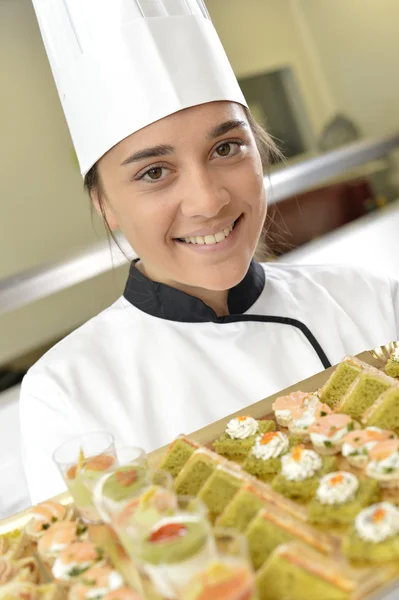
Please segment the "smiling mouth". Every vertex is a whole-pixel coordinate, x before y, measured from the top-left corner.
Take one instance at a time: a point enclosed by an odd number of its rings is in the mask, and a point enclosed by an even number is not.
[[[231,233],[234,229],[241,216],[237,219],[230,225],[221,231],[214,234],[210,234],[205,236],[199,236],[180,238],[176,238],[177,242],[189,244],[208,245],[212,245],[217,244],[225,240]]]

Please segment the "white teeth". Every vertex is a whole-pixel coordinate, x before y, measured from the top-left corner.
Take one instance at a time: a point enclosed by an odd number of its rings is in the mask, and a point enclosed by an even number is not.
[[[233,223],[223,230],[213,235],[214,234],[203,236],[189,237],[183,238],[184,242],[189,243],[201,245],[212,245],[223,241],[230,234],[233,229],[235,223]]]
[[[204,237],[205,243],[205,244],[209,245],[217,243],[214,235],[208,235]]]

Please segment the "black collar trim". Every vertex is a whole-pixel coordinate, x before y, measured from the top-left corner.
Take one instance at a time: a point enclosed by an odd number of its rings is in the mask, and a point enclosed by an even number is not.
[[[221,322],[223,317],[219,318],[213,310],[201,300],[169,286],[149,279],[135,267],[137,260],[131,264],[128,279],[123,296],[133,305],[140,310],[150,315],[167,320],[190,323],[201,322]],[[228,300],[229,316],[241,315],[251,308],[263,291],[265,284],[265,272],[261,265],[252,261],[245,277],[240,283],[229,291]]]
[[[167,320],[190,323],[201,322],[213,322],[223,324],[244,321],[253,321],[263,323],[277,323],[294,327],[302,333],[317,354],[324,368],[330,368],[331,364],[323,349],[313,334],[305,324],[293,318],[267,315],[243,314],[253,306],[265,287],[265,274],[263,268],[256,262],[252,261],[247,274],[240,284],[230,290],[228,298],[229,316],[218,317],[214,311],[202,301],[181,291],[161,283],[152,281],[142,274],[135,266],[138,259],[131,264],[128,280],[123,296],[134,306],[147,314]]]
[[[305,337],[317,354],[322,364],[325,369],[330,368],[332,365],[320,344],[316,338],[307,326],[299,320],[287,317],[250,314],[251,315],[229,316],[221,317],[218,322],[225,323],[248,321],[266,323],[276,323],[284,325],[288,325],[297,328]]]

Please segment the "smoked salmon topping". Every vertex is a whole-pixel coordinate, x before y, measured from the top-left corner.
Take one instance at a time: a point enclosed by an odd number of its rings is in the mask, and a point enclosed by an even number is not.
[[[136,469],[132,468],[132,469],[121,471],[116,471],[115,476],[116,479],[119,484],[124,487],[127,487],[131,485],[137,481],[138,477],[138,475]]]
[[[128,587],[124,586],[124,587],[119,588],[110,592],[104,596],[103,595],[103,600],[139,600],[142,598],[138,594]]]
[[[65,518],[68,509],[64,505],[51,501],[46,501],[34,507],[33,512],[33,530],[39,532],[48,529],[50,525]]]
[[[187,533],[188,529],[185,525],[177,523],[171,523],[160,527],[150,535],[149,540],[152,543],[171,541],[175,539],[183,537]]]
[[[336,432],[343,428],[347,426],[348,430],[353,429],[354,425],[352,419],[347,415],[340,414],[336,413],[337,414],[329,414],[323,417],[319,417],[315,423],[309,427],[309,432],[314,433],[321,434],[327,437],[333,437]]]
[[[94,456],[83,460],[80,464],[73,465],[66,471],[66,476],[68,480],[75,479],[79,471],[85,468],[89,470],[101,472],[101,471],[105,471],[111,467],[115,462],[115,458],[112,456],[103,454],[103,455]]]
[[[95,561],[99,559],[99,553],[97,548],[89,541],[77,541],[72,543],[66,548],[62,551],[60,556],[62,561],[67,564],[72,563]]]
[[[392,454],[399,451],[399,439],[390,439],[388,440],[382,441],[378,443],[370,450],[369,455],[371,459],[378,461],[383,460]]]
[[[111,467],[114,463],[116,459],[112,456],[106,455],[98,455],[87,460],[85,465],[86,469],[97,471],[104,471]]]
[[[72,542],[76,541],[78,537],[78,533],[77,531],[78,527],[76,523],[69,521],[60,521],[55,523],[47,529],[38,544],[39,552],[52,552],[53,546],[66,546]]]

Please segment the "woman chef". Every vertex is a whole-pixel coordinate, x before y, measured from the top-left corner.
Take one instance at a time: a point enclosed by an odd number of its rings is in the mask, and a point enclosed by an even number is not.
[[[66,439],[91,430],[109,430],[119,440],[151,450],[165,444],[182,432],[189,433],[340,361],[345,356],[398,338],[399,294],[398,283],[352,270],[329,267],[304,267],[256,263],[253,258],[267,213],[262,160],[274,144],[252,119],[222,47],[201,0],[168,0],[156,2],[126,0],[33,0],[62,103],[91,200],[112,231],[120,229],[140,258],[131,267],[123,297],[56,345],[27,374],[21,391],[21,421],[25,467],[32,502],[43,500],[63,490],[51,453]]]

